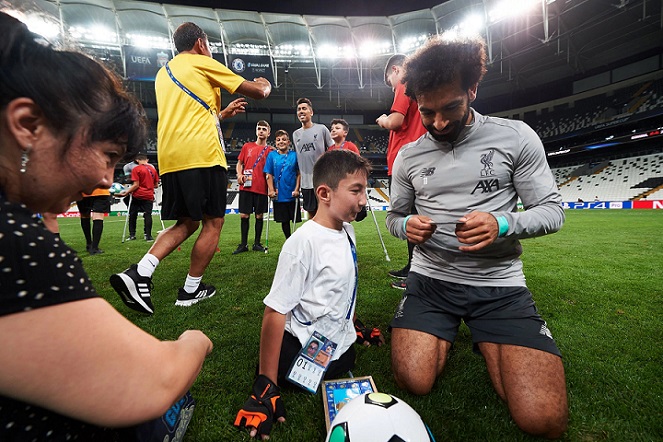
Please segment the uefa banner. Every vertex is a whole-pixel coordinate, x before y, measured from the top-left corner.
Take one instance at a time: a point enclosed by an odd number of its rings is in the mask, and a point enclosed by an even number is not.
[[[126,75],[129,80],[140,81],[154,81],[157,73],[172,57],[171,51],[162,49],[147,48],[125,45],[123,49],[125,57],[126,71]]]
[[[274,77],[272,67],[269,56],[245,55],[236,55],[228,54],[228,68],[236,74],[241,76],[247,80],[252,81],[254,78],[263,77],[270,81],[271,84],[274,84]],[[226,65],[224,55],[220,53],[217,53],[212,56],[218,61]]]

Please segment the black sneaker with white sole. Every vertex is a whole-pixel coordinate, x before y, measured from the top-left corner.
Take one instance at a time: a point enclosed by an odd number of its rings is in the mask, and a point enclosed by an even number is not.
[[[407,278],[410,268],[407,264],[404,268],[397,270],[391,270],[388,272],[389,276],[390,276],[394,278],[403,279]]]
[[[179,289],[178,293],[178,297],[175,305],[180,306],[187,307],[197,303],[208,298],[211,298],[216,292],[215,287],[211,285],[205,284],[201,282],[195,292],[191,293],[186,292],[183,287]]]
[[[139,275],[137,269],[137,264],[133,264],[128,269],[121,273],[110,276],[110,283],[115,290],[120,296],[125,305],[132,309],[142,313],[153,314],[154,310],[150,297],[153,286],[152,278]]]

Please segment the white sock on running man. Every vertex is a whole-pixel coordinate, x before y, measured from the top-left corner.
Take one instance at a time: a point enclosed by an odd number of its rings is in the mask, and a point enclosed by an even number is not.
[[[188,293],[190,294],[195,292],[199,286],[200,283],[202,279],[202,276],[198,277],[193,277],[187,273],[187,277],[184,286],[184,290]]]
[[[148,253],[143,257],[137,265],[137,271],[140,276],[147,277],[152,277],[153,274],[160,261],[157,257],[153,255]]]

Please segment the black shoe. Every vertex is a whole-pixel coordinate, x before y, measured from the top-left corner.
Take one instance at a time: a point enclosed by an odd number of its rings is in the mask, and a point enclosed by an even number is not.
[[[410,268],[406,265],[405,267],[399,270],[392,270],[388,272],[389,276],[394,277],[392,278],[404,279],[406,278],[409,272]]]
[[[126,241],[132,241],[136,240],[136,237],[132,235],[133,236],[129,236]]]
[[[154,241],[154,238],[150,235],[145,235],[144,237],[145,241],[150,242]]]
[[[86,251],[89,253],[92,248],[91,244],[86,244]]]
[[[111,285],[120,296],[123,302],[130,308],[142,313],[153,314],[154,310],[150,297],[153,286],[152,278],[139,275],[137,271],[137,264],[133,264],[128,269],[121,273],[112,275],[110,278]]]
[[[396,281],[392,281],[390,285],[393,288],[401,290],[405,290],[407,288],[406,283],[404,280],[398,280]]]
[[[239,244],[236,250],[232,252],[233,255],[240,254],[238,253],[248,252],[249,250],[246,244]]]
[[[259,243],[252,245],[252,249],[253,251],[264,252],[266,251],[266,248],[261,244]]]
[[[92,248],[92,246],[89,250],[89,255],[94,256],[92,255],[97,255],[102,254],[105,252],[101,249],[97,248]]]
[[[217,292],[214,286],[205,284],[201,282],[198,287],[194,293],[189,293],[185,291],[183,287],[179,289],[178,293],[178,297],[175,305],[187,307],[197,303],[205,299],[210,298]]]

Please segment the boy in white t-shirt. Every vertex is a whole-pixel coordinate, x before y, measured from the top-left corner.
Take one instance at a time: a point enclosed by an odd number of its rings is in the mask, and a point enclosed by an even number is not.
[[[367,203],[366,198],[367,179],[370,172],[370,165],[367,160],[349,151],[336,150],[327,152],[318,159],[313,170],[313,183],[318,202],[318,210],[312,220],[303,224],[285,243],[281,251],[271,289],[264,301],[266,305],[263,318],[260,346],[259,375],[253,385],[252,395],[239,412],[235,421],[235,426],[248,428],[252,437],[268,436],[274,421],[284,422],[285,410],[277,384],[285,383],[288,370],[302,348],[316,331],[337,344],[324,378],[332,379],[342,376],[354,367],[355,351],[352,345],[357,336],[353,322],[355,312],[357,275],[356,267],[355,234],[351,222]]]

